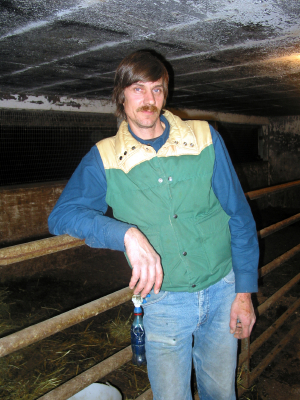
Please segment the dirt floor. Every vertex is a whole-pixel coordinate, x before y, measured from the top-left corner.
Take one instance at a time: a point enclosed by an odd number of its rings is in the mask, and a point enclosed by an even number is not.
[[[90,249],[86,246],[2,268],[0,290],[0,332],[3,336],[113,292],[128,285],[131,272],[122,253],[105,250]],[[129,333],[133,308],[130,301],[123,305],[66,330],[27,348],[0,359],[0,399],[15,400],[34,400],[54,387],[68,380],[114,353],[130,344]],[[300,398],[300,329],[290,342],[268,366],[247,392],[240,396],[240,400],[295,400]],[[122,392],[124,399],[134,399],[149,387],[146,368],[137,368],[128,363],[124,367],[105,377],[102,382],[108,381]],[[264,265],[300,243],[300,221],[260,241],[261,255],[260,266]],[[295,276],[299,273],[300,253],[261,279],[259,292],[253,299],[256,306],[262,303]],[[263,332],[299,297],[299,282],[258,319],[250,341],[254,340]],[[288,320],[254,355],[251,360],[251,370],[256,367],[300,319],[300,308]],[[256,215],[258,230],[295,214],[298,210],[269,209]]]

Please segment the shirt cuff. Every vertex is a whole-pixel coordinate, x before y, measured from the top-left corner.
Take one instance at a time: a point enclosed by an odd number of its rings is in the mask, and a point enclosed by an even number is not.
[[[110,224],[106,226],[105,233],[105,247],[114,250],[122,251],[125,252],[125,248],[124,239],[126,233],[128,229],[135,226],[116,220],[111,219]]]
[[[235,289],[236,293],[254,293],[258,292],[258,273],[254,274],[250,274],[235,274]]]

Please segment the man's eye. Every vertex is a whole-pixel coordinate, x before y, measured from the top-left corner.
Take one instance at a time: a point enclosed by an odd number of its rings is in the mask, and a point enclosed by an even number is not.
[[[161,89],[159,88],[157,88],[155,89],[154,90],[155,93],[160,93],[161,91]]]
[[[141,90],[141,88],[137,87],[134,89],[136,92],[140,92]]]

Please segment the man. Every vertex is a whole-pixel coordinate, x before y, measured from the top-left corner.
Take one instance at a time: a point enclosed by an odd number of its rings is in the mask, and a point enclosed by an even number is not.
[[[89,246],[124,250],[133,270],[129,286],[144,297],[150,293],[144,308],[144,320],[146,335],[146,352],[148,373],[155,400],[188,400],[192,399],[190,386],[192,359],[196,373],[198,390],[201,400],[235,400],[235,378],[237,339],[248,337],[255,321],[250,293],[257,290],[258,247],[255,223],[222,139],[216,131],[204,121],[184,121],[167,111],[162,111],[168,92],[168,73],[162,62],[150,51],[138,51],[126,57],[116,71],[113,99],[117,106],[117,115],[124,118],[116,136],[99,141],[83,159],[67,185],[49,218],[49,229],[54,234],[68,234],[85,240]],[[106,217],[107,204],[112,207],[115,219]]]

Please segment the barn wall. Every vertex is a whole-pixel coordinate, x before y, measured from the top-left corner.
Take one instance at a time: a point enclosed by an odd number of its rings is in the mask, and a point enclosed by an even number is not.
[[[67,181],[52,182],[55,178],[47,182],[31,183],[14,186],[0,186],[0,203],[1,207],[0,218],[0,247],[49,236],[47,221],[48,216],[53,208]],[[95,143],[105,137],[111,136],[116,132],[117,124],[117,119],[113,114],[97,113],[81,113],[81,114],[62,112],[53,112],[50,110],[0,110],[0,127],[13,128],[25,127],[29,130],[36,127],[57,127],[62,128],[61,136],[64,132],[63,127],[79,127],[88,128],[86,135],[90,145],[88,149]],[[2,173],[6,167],[3,156]],[[40,133],[40,136],[47,135],[46,131]],[[13,171],[10,170],[6,173],[10,173],[13,179]],[[56,168],[56,164],[52,162],[52,168]],[[25,131],[19,134],[27,135]],[[31,154],[27,157],[35,156]],[[4,183],[0,180],[0,185]],[[94,132],[93,127],[97,128]],[[41,168],[40,164],[37,168]]]
[[[260,189],[268,186],[268,161],[261,161],[259,162],[254,162],[242,163],[234,165],[236,172],[238,176],[244,192],[248,192],[252,190]]]
[[[270,186],[276,185],[278,184],[300,179],[300,116],[293,116],[295,117],[279,118],[275,118],[270,121],[270,125],[268,127],[268,158],[270,167],[269,174],[269,182]],[[290,189],[284,192],[269,196],[269,205],[276,207],[283,207],[300,208],[300,188],[299,186],[293,189]]]
[[[0,216],[0,245],[3,246],[16,243],[21,242],[25,239],[30,240],[37,238],[45,237],[49,235],[47,219],[64,187],[66,182],[55,182],[51,183],[28,185],[21,187],[15,187],[0,189],[0,201],[2,209]]]

